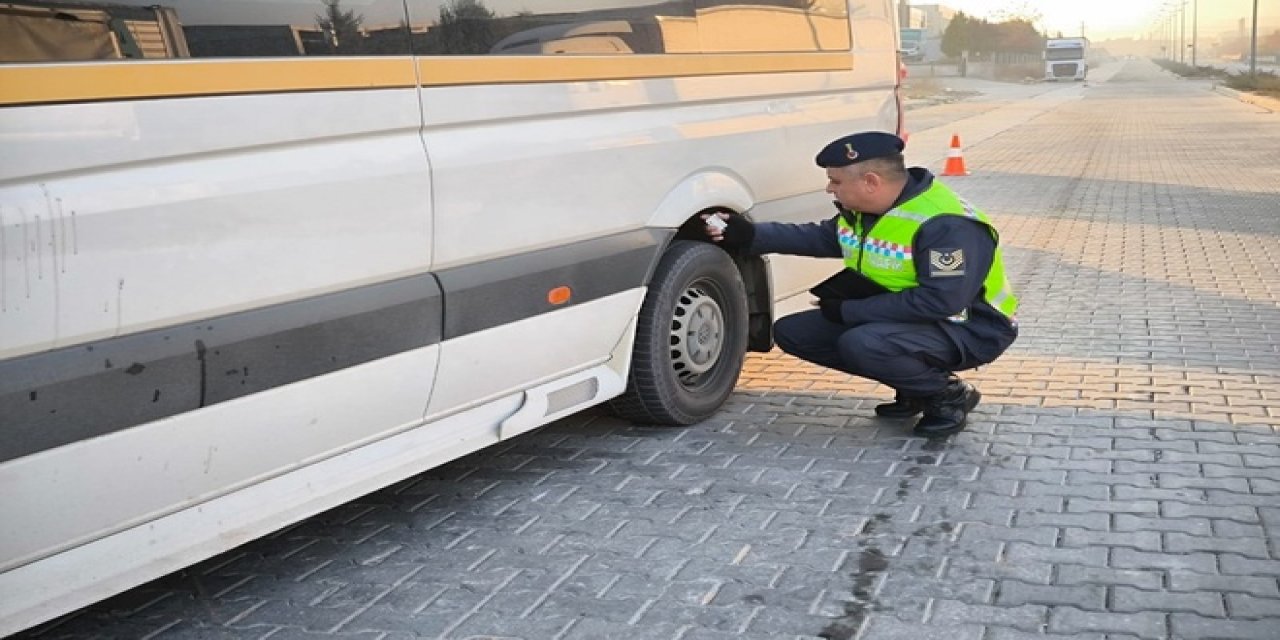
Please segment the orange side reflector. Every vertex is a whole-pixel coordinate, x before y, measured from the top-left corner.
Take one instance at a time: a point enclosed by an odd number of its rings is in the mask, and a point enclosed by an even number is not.
[[[572,294],[572,292],[570,288],[566,286],[561,286],[550,290],[547,295],[548,302],[553,305],[561,305],[570,301]]]

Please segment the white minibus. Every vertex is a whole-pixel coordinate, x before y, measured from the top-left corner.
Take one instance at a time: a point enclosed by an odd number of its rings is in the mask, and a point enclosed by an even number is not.
[[[839,266],[837,262],[733,255],[705,241],[700,214],[730,210],[760,221],[815,221],[833,211],[813,155],[829,140],[854,131],[902,129],[893,0],[15,0],[0,4],[0,636],[19,631],[196,562],[397,481],[602,402],[628,420],[682,426],[712,417],[734,388],[746,350],[770,350],[772,320],[807,303],[807,287]]]

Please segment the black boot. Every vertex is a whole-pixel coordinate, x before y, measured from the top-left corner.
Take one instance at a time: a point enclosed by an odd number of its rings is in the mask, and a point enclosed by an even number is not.
[[[896,419],[913,417],[921,413],[929,403],[927,398],[907,396],[899,392],[895,396],[895,400],[891,403],[878,404],[874,409],[877,416]]]
[[[927,406],[929,402],[929,397],[909,396],[895,390],[895,402],[879,404],[874,409],[877,416],[888,418],[909,418],[920,414]],[[959,378],[953,374],[948,376],[948,383],[958,382]]]
[[[928,404],[924,409],[924,415],[914,428],[914,434],[927,437],[940,437],[958,432],[964,428],[967,415],[980,402],[981,394],[973,386],[958,379],[949,383],[943,391],[928,398]]]

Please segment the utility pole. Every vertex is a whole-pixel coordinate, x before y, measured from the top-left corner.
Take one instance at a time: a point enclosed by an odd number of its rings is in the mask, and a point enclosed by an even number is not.
[[[1196,36],[1199,29],[1195,28],[1199,25],[1199,0],[1192,0],[1192,67],[1196,67],[1196,52],[1199,51],[1199,42]]]
[[[1179,52],[1178,63],[1185,63],[1185,0],[1180,0],[1178,7],[1179,27],[1179,31],[1178,48]]]
[[[1252,33],[1251,37],[1250,70],[1251,76],[1256,78],[1257,74],[1257,40],[1258,18],[1258,0],[1254,0],[1252,10]]]

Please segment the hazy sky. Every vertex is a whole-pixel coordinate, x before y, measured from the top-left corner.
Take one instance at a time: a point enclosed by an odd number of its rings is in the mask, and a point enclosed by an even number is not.
[[[1078,35],[1083,21],[1086,34],[1094,39],[1113,37],[1144,37],[1155,29],[1159,16],[1170,14],[1164,7],[1176,8],[1179,0],[911,0],[911,4],[941,4],[981,17],[991,17],[1004,9],[1025,14],[1025,8],[1044,17],[1038,25],[1041,29],[1053,32],[1061,31],[1066,35]],[[1246,19],[1246,29],[1251,20],[1253,0],[1185,0],[1186,31],[1189,37],[1192,28],[1193,2],[1199,15],[1198,26],[1201,37],[1215,37],[1225,31],[1234,31],[1240,18]],[[1280,21],[1280,0],[1258,0],[1259,24],[1268,26],[1273,30]]]

